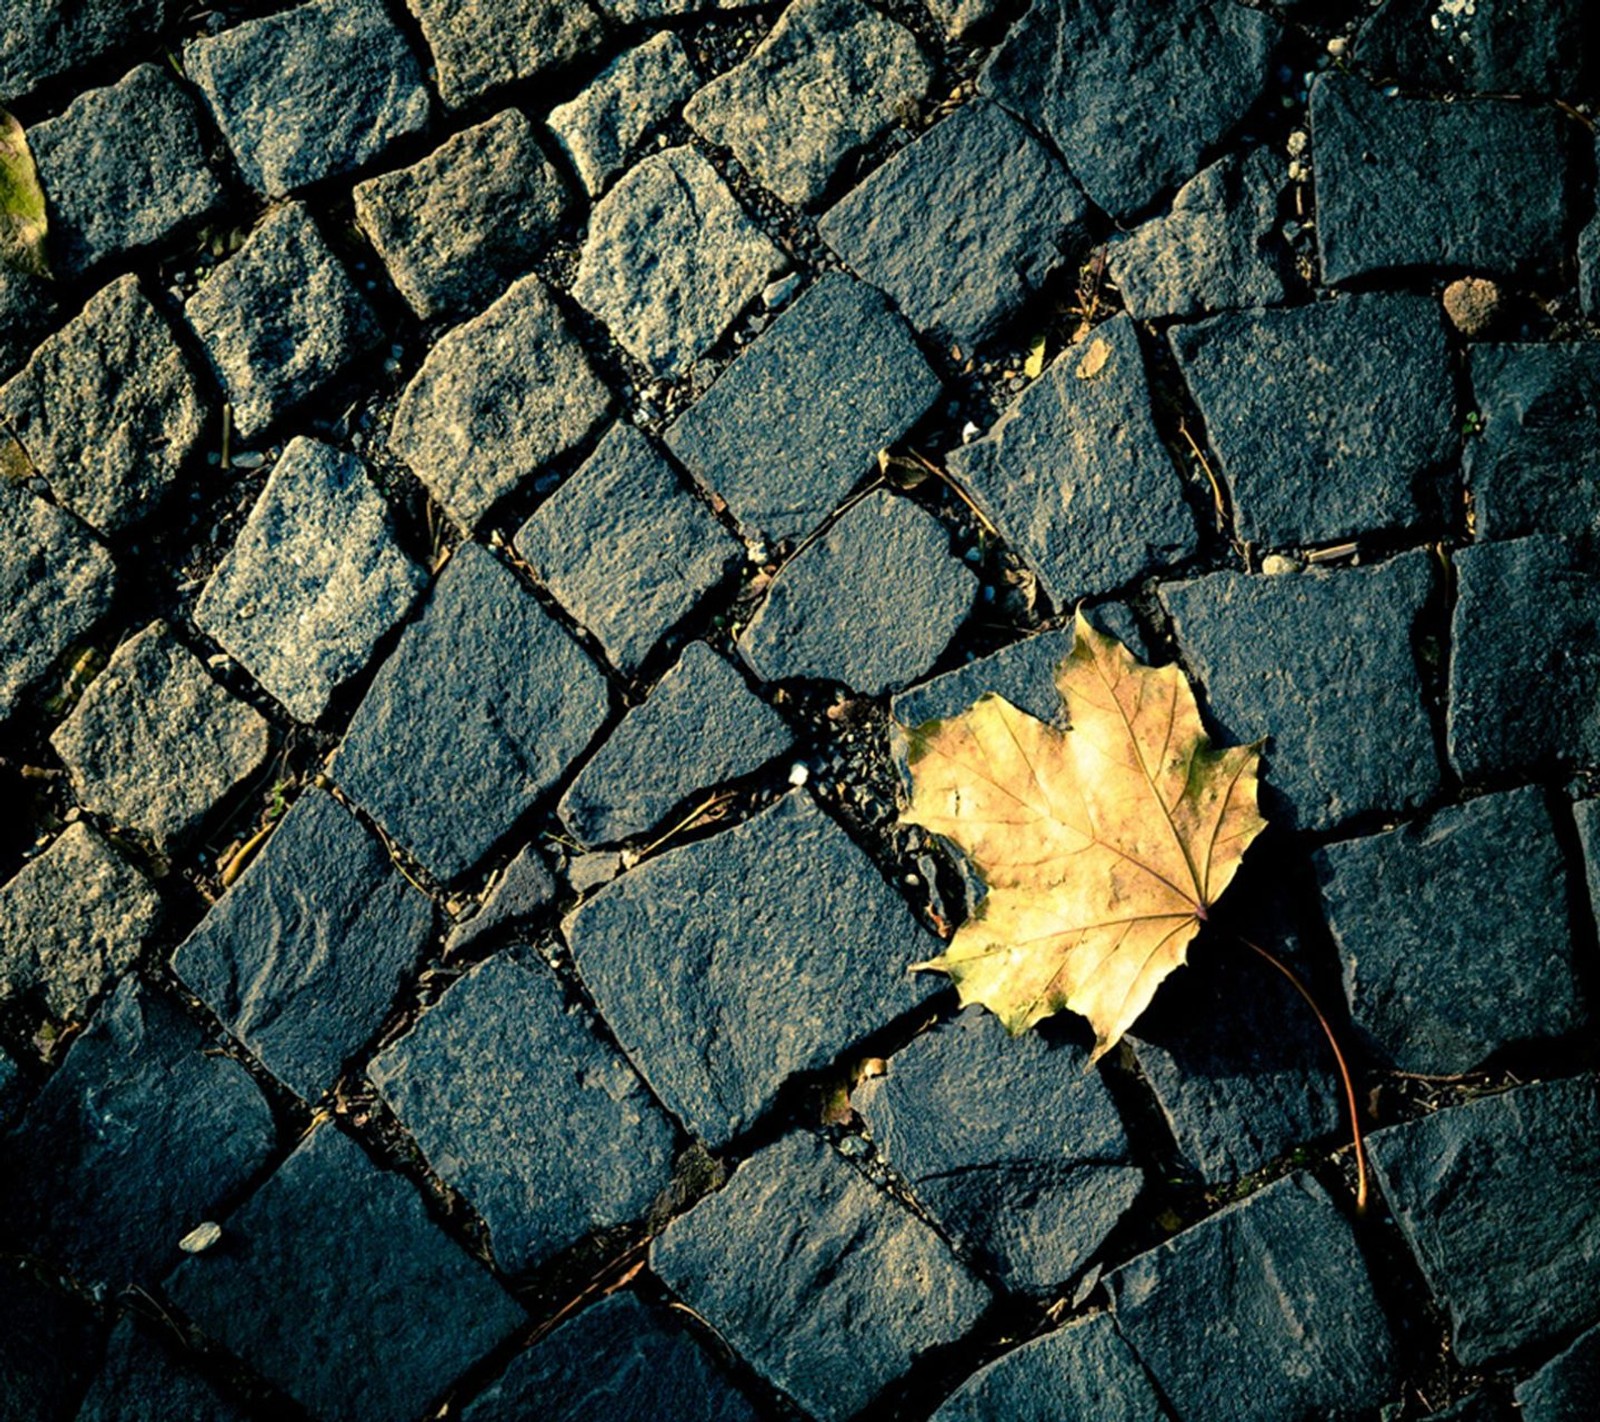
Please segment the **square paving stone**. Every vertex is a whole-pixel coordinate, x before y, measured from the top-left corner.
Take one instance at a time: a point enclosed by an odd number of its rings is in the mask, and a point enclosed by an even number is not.
[[[551,109],[546,121],[589,195],[598,196],[622,170],[644,136],[694,91],[699,81],[680,38],[672,31],[664,31],[618,57],[601,75],[575,98]]]
[[[881,293],[842,275],[825,275],[803,294],[666,433],[669,449],[699,481],[724,498],[741,524],[779,538],[807,534],[838,505],[865,474],[878,451],[899,439],[928,409],[939,393],[940,382]]]
[[[1116,218],[1132,214],[1199,170],[1201,153],[1216,146],[1245,115],[1263,90],[1280,26],[1264,14],[1216,0],[1174,0],[1152,7],[1135,0],[1040,0],[1011,30],[980,76],[979,88],[1045,132],[1096,204]]]
[[[1469,1369],[1515,1350],[1553,1341],[1600,1319],[1600,1114],[1593,1075],[1526,1086],[1444,1110],[1373,1134],[1367,1143],[1377,1182],[1437,1301],[1448,1313],[1453,1353]]]
[[[1470,362],[1473,396],[1481,422],[1464,447],[1464,473],[1480,539],[1497,539],[1540,532],[1581,536],[1600,533],[1600,342],[1573,342],[1548,345],[1479,345],[1472,348]]]
[[[1147,373],[1132,320],[1115,316],[1066,351],[1004,413],[984,437],[949,454],[948,469],[984,509],[1002,535],[1032,564],[1057,607],[1066,608],[1085,595],[1110,591],[1146,573],[1182,560],[1197,549],[1198,537],[1179,474],[1154,424]]]
[[[531,843],[520,851],[493,882],[481,907],[457,923],[445,941],[445,956],[464,954],[476,945],[494,936],[502,936],[536,918],[554,903],[557,893],[556,880],[537,847]]]
[[[65,766],[80,805],[116,824],[146,834],[163,853],[170,853],[194,836],[222,799],[261,768],[271,749],[271,726],[259,713],[224,690],[163,623],[153,623],[119,647],[50,740]]]
[[[1171,331],[1169,341],[1204,421],[1221,476],[1232,490],[1238,534],[1247,541],[1279,546],[1335,541],[1355,534],[1406,527],[1439,519],[1442,501],[1438,470],[1457,450],[1454,386],[1440,307],[1432,297],[1383,294],[1338,298],[1298,307],[1224,315]]]
[[[0,27],[0,97],[9,102],[23,97],[50,79],[88,65],[123,48],[146,41],[174,23],[183,8],[182,0],[80,0],[69,6],[46,0],[25,1],[8,7],[5,26]]]
[[[990,1293],[957,1262],[934,1230],[875,1187],[826,1145],[810,1135],[796,1133],[744,1162],[726,1187],[668,1226],[651,1246],[650,1265],[674,1293],[711,1324],[742,1357],[821,1422],[840,1422],[862,1411],[885,1387],[907,1373],[923,1350],[954,1341],[972,1328],[990,1301]]]
[[[1341,956],[1345,992],[1353,1021],[1386,1062],[1403,1071],[1446,1076],[1473,1070],[1498,1049],[1514,1043],[1560,1036],[1584,1024],[1574,972],[1566,870],[1543,789],[1532,787],[1483,797],[1388,833],[1324,847],[1317,856],[1327,922]]]
[[[379,639],[404,616],[427,582],[427,574],[397,546],[389,507],[358,458],[318,441],[298,437],[288,444],[232,547],[206,585],[194,609],[195,624],[233,656],[300,721],[315,723],[338,688],[365,668]]]
[[[467,1368],[524,1323],[524,1312],[487,1272],[433,1222],[411,1182],[375,1167],[356,1144],[329,1124],[311,1131],[269,1181],[224,1222],[224,1245],[186,1260],[164,1282],[167,1293],[199,1327],[317,1417],[332,1422],[388,1422],[418,1416]]]
[[[424,130],[432,107],[419,63],[380,0],[313,0],[289,10],[246,22],[184,46],[184,68],[201,90],[248,183],[258,191],[276,199],[325,178],[350,172],[376,159],[397,140]]]
[[[375,1034],[389,1012],[403,979],[415,966],[432,929],[432,904],[407,883],[376,838],[343,806],[322,790],[311,789],[296,803],[243,874],[173,955],[173,970],[270,1072],[306,1099],[315,1100],[332,1085],[344,1062]]]
[[[596,1036],[587,1012],[568,1003],[565,988],[542,964],[524,965],[502,954],[478,967],[447,991],[409,1033],[374,1059],[367,1073],[440,1176],[461,1192],[487,1223],[496,1260],[507,1273],[522,1274],[593,1233],[641,1218],[671,1181],[674,1129],[621,1053]]]
[[[771,1107],[784,1083],[795,1073],[825,1068],[851,1043],[933,995],[938,985],[907,970],[937,951],[937,942],[849,837],[802,791],[731,830],[651,859],[608,885],[569,916],[562,927],[582,977],[619,1042],[667,1108],[713,1149],[743,1132]]]
[[[1350,76],[1331,71],[1318,76],[1311,87],[1309,116],[1316,176],[1317,234],[1323,281],[1336,284],[1367,274],[1413,267],[1441,267],[1508,276],[1555,265],[1563,255],[1568,202],[1567,132],[1564,119],[1553,110],[1497,99],[1442,100],[1389,96]]]
[[[405,0],[433,55],[441,97],[448,107],[458,108],[491,90],[570,64],[599,47],[606,31],[599,15],[586,0],[477,0],[464,4],[459,0]]]
[[[1425,802],[1440,786],[1440,772],[1411,639],[1434,586],[1432,555],[1419,549],[1381,564],[1333,573],[1302,573],[1272,577],[1221,573],[1160,589],[1186,663],[1204,687],[1211,720],[1234,745],[1269,737],[1262,803],[1269,819],[1295,829],[1328,829],[1354,816],[1374,811],[1400,812]]]
[[[234,428],[242,439],[253,439],[331,384],[345,379],[384,338],[374,313],[323,239],[306,208],[295,202],[269,211],[234,256],[225,261],[186,302],[185,315],[204,346],[232,406]]]
[[[902,108],[929,95],[936,72],[910,32],[858,0],[793,0],[766,38],[740,63],[705,86],[688,103],[683,116],[709,142],[728,148],[753,177],[783,201],[798,207],[817,206],[849,160],[898,121]]]
[[[118,575],[111,556],[79,520],[52,504],[0,479],[0,721],[8,720],[27,696],[46,682],[75,643],[89,635],[109,613]]]
[[[1600,1327],[1593,1327],[1583,1334],[1565,1350],[1515,1388],[1514,1396],[1522,1422],[1565,1422],[1592,1416],[1600,1411]]]
[[[1583,545],[1552,537],[1532,537],[1470,546],[1453,553],[1458,594],[1452,616],[1447,743],[1451,762],[1464,781],[1475,785],[1500,775],[1558,764],[1582,766],[1600,764],[1600,577]]]
[[[1242,1422],[1268,1422],[1377,1407],[1398,1377],[1390,1331],[1350,1226],[1321,1186],[1302,1173],[1277,1181],[1112,1272],[1107,1278],[1118,1328],[1159,1387],[1178,1422],[1205,1422],[1222,1416]]]
[[[1031,133],[1002,109],[981,100],[968,104],[883,164],[822,217],[818,232],[858,275],[888,293],[911,324],[938,343],[968,351],[996,336],[1083,244],[1089,207],[1072,176]]]
[[[243,1065],[207,1049],[205,1036],[173,1005],[129,975],[103,1006],[36,1099],[7,1143],[7,1163],[0,1175],[0,1213],[15,1241],[65,1265],[83,1279],[120,1287],[132,1281],[151,1283],[180,1259],[179,1240],[246,1185],[276,1151],[276,1132],[269,1105]]]
[[[249,1422],[248,1414],[241,1407],[220,1393],[207,1378],[194,1370],[168,1341],[140,1327],[126,1315],[111,1334],[101,1366],[74,1418],[74,1422],[168,1422],[179,1417],[185,1422]]]
[[[406,629],[397,649],[380,670],[357,710],[331,768],[335,778],[353,799],[440,879],[454,878],[475,865],[588,746],[608,714],[608,691],[603,674],[521,584],[480,545],[464,545],[438,579],[421,618]]]
[[[0,890],[0,999],[40,986],[49,1010],[62,1018],[75,1018],[135,960],[161,920],[162,900],[148,880],[84,820],[68,826],[42,854],[29,861]]]
[[[1178,189],[1169,211],[1112,240],[1108,248],[1109,270],[1131,315],[1142,320],[1165,316],[1190,317],[1216,311],[1269,306],[1283,302],[1288,294],[1282,272],[1289,256],[1278,237],[1278,197],[1285,183],[1281,162],[1269,148],[1259,146],[1242,155],[1230,155],[1204,169]]]
[[[533,124],[518,110],[510,109],[455,135],[417,164],[372,178],[353,189],[357,221],[377,251],[401,295],[421,319],[475,312],[502,293],[511,281],[527,272],[535,255],[546,246],[569,209],[570,197],[566,186],[538,144]]]
[[[788,264],[788,257],[750,219],[708,161],[686,145],[651,155],[632,169],[595,206],[572,290],[573,297],[603,320],[617,340],[657,378],[676,378],[725,333],[733,321]]]
[[[916,1037],[889,1061],[887,1073],[856,1088],[852,1099],[890,1165],[949,1236],[974,1254],[1008,1288],[1040,1293],[1071,1278],[1103,1243],[1140,1191],[1144,1175],[1129,1162],[1130,1148],[1118,1111],[1100,1075],[1088,1070],[1088,1051],[1068,1028],[1011,1038],[992,1014],[973,1006],[948,1023]]]
[[[1055,682],[1055,672],[1071,653],[1075,640],[1071,627],[1027,636],[1005,648],[894,696],[890,703],[891,716],[901,725],[912,729],[931,721],[950,719],[969,710],[984,693],[994,692],[1039,721],[1066,728],[1066,708]]]
[[[400,398],[388,440],[454,520],[470,531],[498,502],[553,459],[575,448],[599,429],[612,407],[612,397],[541,279],[532,275],[515,282],[489,309],[440,338]]]
[[[208,429],[206,401],[169,324],[143,294],[137,279],[129,274],[90,298],[80,315],[42,343],[22,372],[0,390],[0,419],[60,500],[104,536],[115,536],[154,513],[172,489]]]
[[[1142,1367],[1118,1332],[1111,1314],[1101,1313],[1064,1327],[1012,1350],[975,1373],[936,1411],[931,1422],[1093,1422],[1096,1418],[1115,1418],[1133,1422],[1167,1422],[1170,1417]]]
[[[548,1339],[518,1355],[502,1377],[463,1410],[462,1422],[525,1422],[532,1417],[551,1422],[758,1422],[758,1413],[672,1312],[643,1305],[633,1295],[622,1293],[605,1298],[556,1330]]]
[[[561,604],[600,641],[612,663],[626,675],[634,675],[666,633],[683,620],[707,594],[723,582],[745,555],[741,544],[687,488],[678,473],[647,437],[625,422],[617,422],[603,438],[591,457],[544,501],[517,533],[514,548]]]
[[[116,84],[80,94],[60,116],[31,127],[26,135],[49,206],[49,253],[57,275],[74,279],[105,260],[151,247],[217,209],[224,200],[224,190],[207,165],[193,103],[164,65],[141,64]]]
[[[948,529],[912,501],[881,490],[871,494],[783,567],[739,641],[740,652],[757,676],[766,681],[805,678],[837,681],[871,697],[899,688],[925,673],[944,651],[970,611],[978,589],[973,569],[951,555]]]
[[[694,642],[662,678],[644,703],[630,712],[579,773],[559,804],[563,825],[586,846],[617,842],[653,830],[691,797],[749,774],[793,748],[794,735],[780,714],[751,693],[740,674],[704,642]]]

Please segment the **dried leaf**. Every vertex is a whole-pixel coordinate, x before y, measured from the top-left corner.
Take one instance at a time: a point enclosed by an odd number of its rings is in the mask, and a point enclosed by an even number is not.
[[[1154,670],[1138,662],[1120,643],[1094,629],[1079,613],[1074,648],[1056,673],[1071,728],[1064,732],[1038,721],[991,692],[960,716],[909,732],[913,799],[902,820],[943,836],[962,848],[989,888],[988,896],[940,957],[918,967],[944,971],[956,982],[963,1004],[982,1002],[1015,1034],[1064,1007],[1087,1017],[1096,1034],[1096,1059],[1114,1045],[1148,1004],[1160,982],[1185,961],[1186,948],[1265,823],[1257,810],[1258,745],[1214,750],[1204,732],[1192,690],[1176,665]]]
[[[45,246],[47,227],[45,199],[22,127],[12,115],[0,108],[0,265],[40,276],[49,275]]]

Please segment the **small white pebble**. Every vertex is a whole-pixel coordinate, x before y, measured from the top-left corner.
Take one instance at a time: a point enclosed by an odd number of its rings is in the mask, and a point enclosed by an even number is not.
[[[211,1221],[206,1221],[195,1227],[178,1242],[180,1250],[188,1254],[199,1254],[211,1248],[220,1241],[222,1233],[220,1225]]]
[[[1345,37],[1334,37],[1329,40],[1327,44],[1328,53],[1336,58],[1347,53],[1349,42]]]
[[[978,426],[969,420],[963,427],[961,434],[962,443],[967,443],[978,437],[981,432]]]
[[[1278,554],[1269,554],[1263,558],[1261,566],[1262,573],[1267,576],[1277,576],[1297,572],[1300,566],[1298,562],[1293,558]]]
[[[1288,136],[1286,143],[1287,152],[1292,157],[1298,157],[1304,153],[1308,145],[1309,139],[1308,134],[1303,130],[1294,130]]]
[[[260,469],[266,463],[266,457],[264,453],[257,451],[239,452],[231,457],[231,463],[233,468],[249,471]]]
[[[809,768],[802,762],[797,762],[791,766],[788,776],[788,783],[794,787],[804,786],[809,778]]]

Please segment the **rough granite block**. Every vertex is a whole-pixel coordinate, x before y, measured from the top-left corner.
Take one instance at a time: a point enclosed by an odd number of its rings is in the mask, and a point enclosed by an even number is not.
[[[192,838],[221,801],[262,766],[271,750],[271,726],[256,710],[226,692],[159,621],[120,645],[50,741],[66,767],[79,804],[121,826],[143,832],[166,854]]]
[[[543,502],[515,536],[515,550],[562,605],[599,640],[611,662],[627,676],[635,675],[665,634],[689,615],[705,596],[724,581],[745,554],[739,542],[687,488],[675,469],[637,428],[619,420],[603,438],[590,458]]]
[[[1204,421],[1219,473],[1231,490],[1238,533],[1246,541],[1278,546],[1333,542],[1361,533],[1406,528],[1439,520],[1443,503],[1439,470],[1458,450],[1454,384],[1439,304],[1431,297],[1397,294],[1342,297],[1291,308],[1221,315],[1192,326],[1174,328],[1168,339]]]
[[[841,275],[825,275],[806,291],[666,433],[669,449],[699,481],[717,492],[742,524],[777,538],[807,534],[837,506],[866,473],[878,451],[898,440],[938,397],[939,382],[903,324],[876,290]]]
[[[7,8],[6,24],[0,27],[0,98],[7,103],[24,97],[52,78],[89,65],[124,48],[148,42],[175,21],[183,9],[182,0],[79,0],[68,6],[49,0],[23,0]]]
[[[232,547],[206,585],[193,611],[196,625],[232,655],[301,722],[316,722],[339,687],[364,670],[380,638],[406,614],[428,577],[397,545],[389,508],[358,458],[317,441],[298,437],[287,445]]]
[[[503,935],[537,917],[555,901],[557,890],[555,878],[535,844],[524,847],[510,862],[491,886],[481,906],[453,927],[445,940],[446,956],[461,954],[493,936]]]
[[[453,519],[469,531],[502,499],[553,459],[581,443],[599,428],[612,406],[612,398],[543,282],[534,275],[518,280],[482,314],[455,328],[436,343],[399,400],[388,437],[393,451],[403,458]]]
[[[1068,349],[1011,405],[983,437],[950,453],[948,469],[978,502],[1001,533],[1034,568],[1055,604],[1064,610],[1084,596],[1106,592],[1193,554],[1199,542],[1180,476],[1155,427],[1147,374],[1133,320],[1119,315]]]
[[[47,278],[8,267],[0,267],[0,382],[7,380],[25,363],[36,342],[57,320],[58,310],[54,283]]]
[[[905,1374],[925,1349],[956,1340],[970,1330],[991,1300],[988,1291],[960,1265],[934,1230],[865,1180],[829,1147],[812,1136],[795,1133],[743,1163],[728,1186],[670,1224],[651,1246],[650,1265],[677,1295],[716,1329],[754,1368],[821,1422],[842,1422],[862,1411],[886,1386]]]
[[[237,881],[173,955],[173,970],[272,1074],[309,1101],[317,1099],[333,1083],[345,1061],[376,1033],[391,1009],[402,981],[413,969],[432,930],[432,905],[410,886],[379,843],[351,813],[324,791],[312,788],[301,797]]]
[[[598,12],[584,0],[405,0],[433,54],[441,97],[447,106],[457,109],[487,92],[567,65],[596,49],[606,34]]]
[[[653,858],[603,888],[565,920],[564,931],[582,977],[619,1042],[665,1106],[713,1149],[755,1124],[793,1073],[823,1068],[851,1043],[927,999],[938,986],[906,971],[938,950],[936,943],[877,869],[806,793],[791,794],[737,828]]]
[[[388,1422],[421,1415],[464,1370],[518,1329],[526,1315],[489,1273],[434,1224],[412,1182],[375,1167],[356,1144],[329,1124],[313,1130],[267,1183],[223,1222],[229,1246],[189,1258],[164,1282],[167,1293],[199,1327],[318,1418],[332,1422]]]
[[[1594,1415],[1600,1408],[1600,1325],[1591,1328],[1528,1379],[1516,1386],[1514,1395],[1521,1422],[1566,1422]]]
[[[86,1282],[100,1282],[118,1290],[132,1281],[150,1285],[180,1259],[179,1240],[233,1198],[267,1163],[277,1146],[277,1131],[267,1102],[243,1065],[207,1048],[205,1037],[179,1009],[129,975],[70,1049],[7,1142],[7,1165],[0,1177],[0,1213],[14,1242],[64,1264]]]
[[[429,122],[431,103],[418,61],[381,0],[312,0],[288,10],[241,23],[184,46],[185,71],[200,88],[249,185],[270,198],[279,198],[318,181],[366,167],[399,139],[422,132]]]
[[[1437,1301],[1449,1316],[1452,1351],[1470,1369],[1515,1350],[1548,1343],[1600,1319],[1600,1114],[1593,1075],[1520,1087],[1443,1110],[1369,1136],[1368,1151],[1378,1184]]]
[[[0,1379],[4,1379],[6,1404],[17,1422],[60,1422],[81,1394],[84,1382],[92,1371],[101,1328],[92,1310],[80,1297],[55,1284],[45,1284],[39,1270],[21,1258],[0,1258],[0,1313],[8,1324],[0,1333]]]
[[[165,1422],[178,1417],[187,1422],[249,1422],[248,1414],[191,1367],[168,1339],[135,1324],[131,1316],[124,1316],[111,1334],[101,1366],[74,1418],[74,1422]]]
[[[332,775],[351,797],[441,880],[457,877],[481,860],[535,800],[554,786],[593,738],[608,714],[607,685],[600,671],[511,574],[479,545],[466,544],[436,580],[429,602],[371,684],[332,764]]]
[[[474,969],[423,1014],[415,1027],[373,1060],[367,1074],[438,1173],[463,1194],[487,1223],[495,1260],[510,1275],[531,1270],[587,1236],[643,1217],[658,1194],[671,1184],[674,1129],[617,1049],[597,1037],[586,1012],[568,1003],[564,986],[542,964],[525,965],[502,954]]]

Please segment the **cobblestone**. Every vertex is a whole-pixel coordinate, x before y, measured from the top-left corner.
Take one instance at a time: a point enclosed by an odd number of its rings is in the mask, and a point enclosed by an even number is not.
[[[14,10],[0,36],[0,97],[8,101],[24,97],[44,82],[89,65],[164,29],[181,9],[180,0],[87,0],[69,7],[41,3]]]
[[[533,79],[577,61],[596,47],[605,33],[597,11],[579,0],[422,0],[406,0],[434,59],[441,98],[452,108],[461,108],[479,97],[510,84]]]
[[[1528,1422],[1561,1422],[1564,1418],[1580,1417],[1600,1404],[1600,1325],[1591,1328],[1526,1381],[1517,1386],[1514,1395],[1521,1417]]]
[[[103,1362],[75,1417],[74,1422],[158,1422],[161,1418],[179,1415],[193,1422],[248,1422],[248,1414],[189,1366],[169,1344],[124,1318],[111,1333]]]

